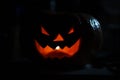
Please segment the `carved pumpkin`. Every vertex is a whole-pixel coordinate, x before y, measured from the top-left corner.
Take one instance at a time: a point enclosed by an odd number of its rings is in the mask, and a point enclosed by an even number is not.
[[[98,22],[91,22],[92,18],[90,17],[86,19],[83,19],[87,16],[83,17],[84,15],[82,17],[77,15],[72,14],[68,15],[69,14],[64,14],[60,13],[62,14],[42,14],[42,16],[39,16],[36,23],[34,35],[35,35],[34,40],[34,44],[37,51],[39,55],[40,55],[45,59],[49,59],[47,58],[53,59],[58,58],[56,59],[70,58],[74,57],[79,51],[80,53],[81,47],[85,47],[85,46],[83,45],[91,46],[86,43],[88,42],[85,43],[86,40],[89,42],[87,43],[92,43],[92,40],[94,39],[94,31],[98,30],[99,32],[100,28],[100,25],[96,24]],[[92,49],[94,44],[92,44],[91,47]],[[87,47],[86,48],[86,50],[88,50]],[[88,40],[86,39],[90,39],[91,40]],[[88,20],[90,21],[87,21]],[[86,44],[83,44],[84,43]]]
[[[43,56],[43,58],[49,58],[53,59],[56,58],[61,59],[67,57],[65,58],[70,58],[74,56],[80,49],[82,39],[79,35],[79,29],[80,21],[78,17],[69,15],[60,14],[58,15],[47,15],[47,17],[45,16],[41,16],[38,24],[37,25],[35,33],[36,36],[34,40],[35,45],[36,49],[41,56]]]
[[[93,17],[89,15],[84,14],[80,14],[62,13],[43,13],[45,14],[39,13],[37,15],[35,11],[35,14],[31,15],[32,16],[26,15],[27,17],[23,20],[21,21],[24,21],[23,27],[21,27],[20,41],[22,42],[20,43],[21,49],[21,54],[16,55],[22,57],[22,62],[31,63],[35,63],[40,64],[39,69],[43,69],[47,71],[49,66],[49,70],[57,71],[57,70],[64,70],[79,69],[85,64],[91,61],[93,58],[95,54],[93,53],[97,50],[98,50],[101,43],[101,30],[99,22]],[[58,69],[56,70],[52,70],[54,69]]]
[[[62,59],[64,57],[73,57],[71,56],[75,55],[75,53],[79,50],[81,39],[79,38],[74,44],[69,47],[66,45],[65,44],[63,48],[60,48],[62,47],[58,45],[54,48],[53,48],[49,45],[45,45],[47,46],[43,47],[39,44],[37,40],[35,40],[35,45],[38,51],[44,58],[49,58],[47,57],[52,58],[57,58]],[[63,42],[64,44],[64,39],[60,33],[59,32],[55,38],[54,40],[53,38],[53,43],[56,44],[58,43],[56,42],[60,43],[58,42]],[[48,35],[45,37],[50,36],[47,31],[42,27],[44,26],[40,26],[41,28],[41,33],[44,35]],[[73,33],[74,33],[74,27],[73,29],[72,27],[68,33],[69,35]]]

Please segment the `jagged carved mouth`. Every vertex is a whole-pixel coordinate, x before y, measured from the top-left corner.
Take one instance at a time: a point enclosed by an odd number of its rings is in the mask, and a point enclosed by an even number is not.
[[[51,48],[48,44],[47,46],[43,48],[37,41],[36,39],[35,41],[35,45],[38,52],[45,58],[53,58],[51,59],[56,58],[61,59],[65,57],[73,57],[71,56],[75,55],[75,53],[79,50],[81,41],[81,39],[79,39],[70,47],[66,46],[63,48],[61,48],[58,44],[58,47],[57,45],[55,49]]]

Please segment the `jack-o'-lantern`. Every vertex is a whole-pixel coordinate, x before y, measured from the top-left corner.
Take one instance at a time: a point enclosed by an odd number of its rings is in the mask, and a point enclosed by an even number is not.
[[[59,32],[54,39],[52,40],[54,41],[50,41],[56,45],[57,46],[52,48],[49,44],[48,46],[49,43],[44,46],[46,47],[41,46],[41,44],[39,44],[39,43],[36,39],[35,41],[35,45],[38,51],[44,58],[49,58],[47,57],[52,58],[59,58],[60,59],[64,57],[72,57],[74,54],[75,56],[75,54],[79,49],[81,41],[81,40],[79,37],[78,40],[74,41],[76,42],[74,43],[73,44],[69,46],[64,44],[65,41],[63,37]],[[44,28],[43,26],[40,26],[41,30],[40,32],[47,37],[51,36],[50,35]],[[74,32],[74,27],[71,27],[69,32],[68,32],[67,36],[72,35]],[[63,46],[62,44],[63,42]],[[61,47],[62,46],[64,47]]]
[[[82,53],[79,52],[85,50],[86,52],[93,49],[93,50],[98,47],[101,41],[100,39],[101,31],[99,22],[94,18],[90,16],[82,15],[70,14],[66,14],[60,13],[62,14],[58,14],[54,13],[56,14],[43,14],[37,18],[36,23],[33,27],[35,28],[34,33],[34,45],[36,49],[36,50],[40,56],[41,56],[45,59],[54,59],[56,58],[61,60],[61,59],[65,58],[69,59],[74,57],[75,56]]]
[[[44,68],[47,70],[45,67],[57,68],[59,71],[59,66],[62,70],[63,66],[67,68],[63,70],[67,70],[68,68],[75,67],[79,65],[79,67],[84,64],[89,63],[90,59],[94,57],[94,52],[99,49],[102,40],[101,29],[99,22],[93,17],[89,15],[85,14],[81,14],[63,13],[42,13],[38,14],[34,13],[37,15],[31,15],[34,16],[26,20],[25,25],[21,31],[23,34],[21,34],[22,39],[23,39],[21,44],[23,49],[23,52],[25,52],[21,54],[26,56],[29,60],[30,61],[34,63],[34,62],[41,65],[40,66],[44,65],[43,66],[42,70]],[[24,27],[29,25],[29,29],[28,27]]]
[[[53,59],[56,58],[61,59],[65,57],[67,58],[71,58],[72,57],[80,50],[82,39],[79,35],[79,30],[80,22],[81,22],[79,18],[75,16],[66,15],[62,14],[60,16],[60,14],[58,15],[51,15],[43,16],[41,17],[41,21],[39,21],[39,25],[38,23],[35,33],[36,31],[36,36],[34,40],[35,45],[36,49],[41,56],[43,56],[43,58],[49,58]]]

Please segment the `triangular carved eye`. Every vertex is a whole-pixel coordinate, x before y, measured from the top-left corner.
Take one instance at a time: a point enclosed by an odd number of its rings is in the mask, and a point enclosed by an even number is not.
[[[46,35],[49,36],[48,32],[42,27],[41,28],[41,33]]]
[[[74,32],[74,28],[71,28],[69,32],[68,33],[68,34],[72,34]]]

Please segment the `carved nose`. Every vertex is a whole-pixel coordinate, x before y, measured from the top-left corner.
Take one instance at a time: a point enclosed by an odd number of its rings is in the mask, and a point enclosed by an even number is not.
[[[53,41],[64,41],[63,37],[59,34],[57,36]]]

